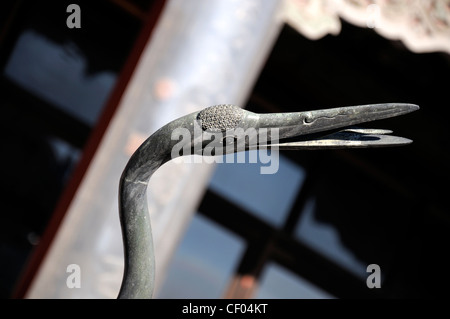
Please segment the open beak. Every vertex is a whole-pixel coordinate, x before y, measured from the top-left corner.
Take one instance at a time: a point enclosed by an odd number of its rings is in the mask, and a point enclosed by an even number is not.
[[[404,145],[413,142],[409,139],[388,135],[393,131],[378,129],[368,129],[353,127],[357,124],[398,116],[418,110],[419,106],[414,104],[398,103],[388,103],[386,104],[374,104],[345,107],[303,112],[285,113],[259,114],[258,124],[259,128],[277,129],[279,142],[275,140],[272,133],[272,144],[259,144],[257,148],[277,147],[281,150],[320,149],[353,148],[360,148],[394,146]],[[331,131],[326,135],[316,133]]]

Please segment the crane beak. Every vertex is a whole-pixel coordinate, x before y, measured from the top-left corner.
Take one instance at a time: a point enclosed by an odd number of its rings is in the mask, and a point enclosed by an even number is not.
[[[356,128],[354,125],[371,121],[389,118],[409,113],[418,110],[419,106],[414,104],[398,103],[390,103],[386,104],[375,104],[354,106],[303,112],[267,114],[259,114],[259,128],[277,129],[278,133],[276,137],[283,142],[277,142],[272,132],[271,144],[258,144],[258,148],[277,147],[282,150],[296,150],[350,148],[361,148],[395,146],[410,144],[412,141],[408,139],[389,135],[392,131],[388,130]],[[324,136],[325,131],[332,131],[332,132]]]

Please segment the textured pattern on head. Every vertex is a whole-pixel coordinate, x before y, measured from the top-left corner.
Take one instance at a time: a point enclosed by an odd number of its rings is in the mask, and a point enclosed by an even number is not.
[[[213,132],[219,132],[228,130],[236,128],[243,118],[244,116],[244,111],[240,108],[236,106],[229,104],[223,104],[209,107],[203,110],[198,114],[197,119],[201,124],[202,130],[207,130]]]

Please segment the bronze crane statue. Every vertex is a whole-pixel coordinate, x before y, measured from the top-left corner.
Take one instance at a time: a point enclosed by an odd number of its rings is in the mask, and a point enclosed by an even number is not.
[[[418,105],[401,103],[387,103],[344,107],[303,112],[285,113],[257,114],[232,105],[217,105],[186,115],[167,124],[150,136],[132,155],[121,176],[119,191],[119,210],[123,239],[125,263],[123,279],[118,298],[152,298],[155,276],[155,264],[151,225],[146,198],[147,185],[152,174],[165,163],[178,156],[191,155],[212,156],[254,149],[271,149],[289,150],[343,148],[361,148],[404,145],[413,142],[408,139],[389,135],[391,131],[387,130],[354,128],[356,124],[402,115],[419,109]],[[329,131],[327,135],[318,136],[318,132]],[[181,133],[186,133],[180,141],[177,131]]]

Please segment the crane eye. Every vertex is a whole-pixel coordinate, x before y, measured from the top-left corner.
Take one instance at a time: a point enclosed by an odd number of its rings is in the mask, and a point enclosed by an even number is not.
[[[303,120],[303,124],[309,124],[313,122],[314,122],[315,119],[313,118],[309,115],[307,115]]]

